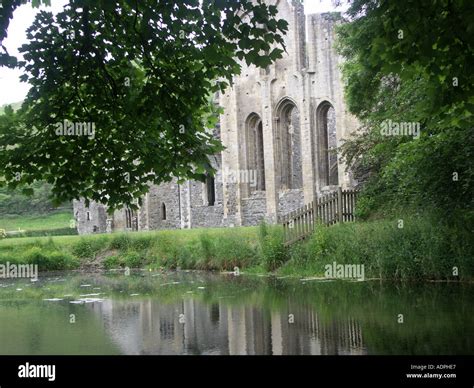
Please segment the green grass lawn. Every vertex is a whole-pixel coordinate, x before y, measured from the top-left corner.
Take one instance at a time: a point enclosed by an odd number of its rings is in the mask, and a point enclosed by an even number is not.
[[[237,227],[235,228],[204,228],[148,231],[128,232],[117,232],[110,234],[96,234],[81,236],[77,235],[67,236],[37,237],[27,237],[19,239],[0,239],[0,251],[11,247],[40,245],[52,243],[59,247],[66,248],[70,248],[82,242],[87,242],[108,245],[112,240],[129,239],[131,243],[145,239],[155,240],[159,238],[168,241],[174,242],[174,244],[184,243],[200,237],[203,233],[212,237],[217,238],[235,234],[248,239],[257,240],[258,227]]]
[[[0,216],[0,229],[4,229],[7,231],[16,231],[19,229],[28,231],[31,230],[44,230],[64,228],[68,228],[73,217],[72,211],[68,211],[64,212],[61,212],[44,215],[26,216]]]

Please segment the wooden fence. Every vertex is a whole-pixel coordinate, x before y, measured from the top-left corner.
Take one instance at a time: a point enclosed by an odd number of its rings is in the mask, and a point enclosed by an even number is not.
[[[323,196],[297,210],[290,213],[280,219],[280,222],[283,226],[284,231],[285,245],[290,245],[307,237],[312,234],[317,224],[328,226],[340,222],[349,222],[355,220],[354,212],[356,203],[357,191],[353,190],[342,190],[340,187],[338,190]]]

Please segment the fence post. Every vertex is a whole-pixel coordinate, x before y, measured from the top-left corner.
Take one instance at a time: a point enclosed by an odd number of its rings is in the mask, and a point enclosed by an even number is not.
[[[342,189],[339,185],[337,195],[337,205],[338,217],[338,221],[341,223],[343,223],[343,217],[342,194]]]
[[[356,204],[358,192],[355,189],[354,192],[354,204],[353,217],[353,221],[355,221],[355,214]]]

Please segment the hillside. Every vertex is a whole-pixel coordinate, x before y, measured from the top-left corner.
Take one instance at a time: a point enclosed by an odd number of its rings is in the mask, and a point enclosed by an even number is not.
[[[7,105],[11,105],[14,111],[19,110],[21,106],[23,102],[24,101],[22,101],[18,102],[5,104],[1,106],[0,107],[0,114],[1,116],[4,112],[4,110]]]

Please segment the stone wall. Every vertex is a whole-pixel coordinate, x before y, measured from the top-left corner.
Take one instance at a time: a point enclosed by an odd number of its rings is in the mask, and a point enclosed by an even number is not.
[[[180,185],[175,181],[169,183],[165,183],[158,186],[155,185],[151,186],[146,205],[147,209],[148,224],[148,228],[152,230],[157,229],[172,229],[181,227],[181,218],[180,193],[182,189],[182,185]]]
[[[286,190],[279,193],[279,200],[278,215],[281,216],[285,215],[305,205],[304,194],[302,189],[294,189],[290,190]]]
[[[260,224],[262,220],[267,220],[266,203],[266,193],[263,191],[254,191],[249,198],[242,199],[242,226],[252,226]]]
[[[190,182],[191,192],[191,227],[211,227],[222,226],[223,222],[223,208],[222,185],[215,179],[216,196],[214,205],[208,205],[207,199],[205,193],[206,187],[206,183],[192,181]]]
[[[79,234],[83,234],[102,233],[106,232],[107,225],[106,223],[107,217],[106,210],[104,206],[95,202],[91,202],[87,208],[84,201],[80,201],[74,200],[73,205],[74,217],[77,229]]]

